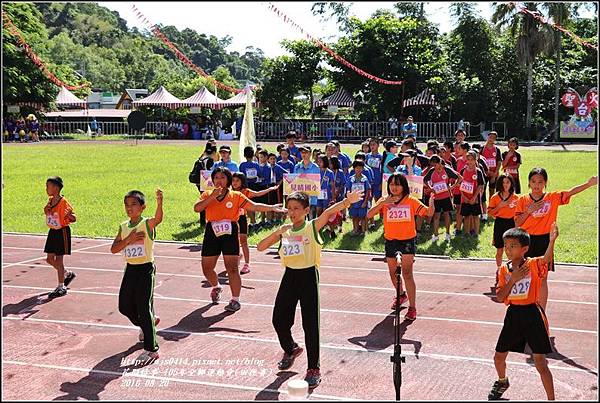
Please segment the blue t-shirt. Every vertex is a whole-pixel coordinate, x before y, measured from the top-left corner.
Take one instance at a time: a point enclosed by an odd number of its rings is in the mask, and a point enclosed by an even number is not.
[[[288,147],[290,154],[290,156],[293,156],[297,161],[301,161],[302,157],[301,158],[301,153],[297,146],[295,145],[291,147]]]
[[[382,168],[383,158],[382,154],[376,153],[370,153],[366,155],[366,166],[370,167],[373,172],[373,176],[374,184],[381,184],[382,180]]]
[[[257,162],[251,161],[245,161],[240,164],[239,168],[240,172],[244,173],[246,176],[248,184],[256,184],[259,176],[259,166]]]
[[[394,173],[388,169],[387,164],[392,160],[397,157],[397,155],[389,152],[386,155],[386,157],[383,165],[384,167],[383,173],[387,173],[389,174]]]
[[[416,137],[417,131],[417,124],[413,122],[412,124],[407,123],[403,124],[402,129],[405,134],[405,137]],[[415,130],[415,132],[413,133],[408,133],[408,134],[405,132],[410,130]]]
[[[370,185],[371,185],[371,189],[374,185],[374,176],[373,172],[370,167],[366,166],[363,169],[363,170],[362,174],[367,177],[368,180]],[[349,172],[348,177],[349,177],[353,176],[355,173],[354,169],[353,169]]]
[[[237,172],[239,171],[237,163],[236,163],[233,161],[232,160],[226,163],[225,163],[221,160],[219,161],[213,165],[213,170],[218,167],[222,166],[228,168],[232,173]]]
[[[338,158],[340,162],[340,164],[345,173],[347,174],[351,166],[351,162],[350,157],[346,154],[342,152],[338,153]]]
[[[344,173],[343,171],[339,170],[337,172],[333,172],[334,182],[336,189],[337,201],[342,200],[345,195],[345,188],[347,181],[347,177]]]
[[[324,170],[320,171],[321,186],[321,190],[326,190],[326,198],[319,197],[319,199],[330,200],[332,199],[333,193],[332,189],[334,182],[334,172],[329,169]]]
[[[422,168],[417,165],[413,165],[413,175],[420,176],[422,176]],[[404,174],[404,175],[408,175],[408,170],[406,166],[407,165],[401,165],[397,167],[396,172],[400,172]]]
[[[304,167],[304,165],[303,161],[299,161],[294,168],[294,173],[298,174],[302,173],[315,174],[320,174],[320,169],[317,165],[310,161],[308,167]],[[316,206],[317,204],[317,200],[318,200],[316,196],[310,196],[310,205],[312,206]]]
[[[262,171],[262,176],[263,180],[262,184],[267,187],[274,186],[281,178],[282,180],[284,170],[276,164],[273,166],[267,164],[261,167]],[[279,178],[277,177],[279,172]]]
[[[360,188],[364,192],[363,197],[361,200],[351,205],[351,208],[360,208],[366,197],[367,191],[371,189],[368,178],[364,174],[359,178],[356,177],[356,175],[351,175],[348,179],[346,186],[346,191],[349,192],[356,188]]]
[[[278,165],[282,167],[284,169],[288,171],[287,173],[294,173],[294,169],[295,165],[292,161],[288,159],[288,161],[284,162],[280,160],[277,164]]]
[[[259,163],[258,177],[257,184],[263,185],[265,186],[269,186],[270,173],[270,169],[268,163],[262,164]]]
[[[294,166],[297,163],[296,158],[294,156],[290,155],[288,157],[288,161],[290,161]],[[278,157],[277,155],[276,161],[278,162],[282,161],[282,157],[279,155]]]

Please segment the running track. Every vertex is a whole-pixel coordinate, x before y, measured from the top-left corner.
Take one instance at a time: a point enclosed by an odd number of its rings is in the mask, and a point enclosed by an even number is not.
[[[282,355],[271,321],[271,313],[282,270],[273,250],[261,254],[252,248],[252,272],[243,276],[242,309],[234,314],[223,311],[224,303],[212,306],[200,266],[199,245],[157,242],[155,246],[156,267],[155,308],[161,319],[158,332],[161,360],[135,372],[129,364],[141,352],[142,344],[137,342],[137,330],[117,310],[117,297],[124,264],[123,257],[109,253],[110,239],[73,238],[73,255],[66,257],[66,265],[77,273],[67,296],[49,302],[46,296],[56,285],[55,271],[45,262],[43,251],[45,236],[3,234],[3,372],[2,376],[5,400],[72,400],[83,399],[124,400],[285,400],[287,380],[304,377],[307,356],[303,353],[289,371],[277,372],[276,363]],[[402,400],[484,400],[496,376],[492,359],[505,308],[489,298],[495,270],[493,261],[444,260],[418,256],[415,265],[419,318],[413,323],[402,322],[402,351],[404,356]],[[313,393],[310,400],[391,400],[395,397],[389,360],[393,347],[393,314],[388,308],[394,293],[381,255],[326,252],[322,254],[321,283],[321,360],[323,382]],[[560,265],[550,276],[548,314],[555,351],[549,358],[558,400],[598,400],[598,267]],[[503,397],[513,400],[533,400],[546,399],[541,382],[529,355],[511,353],[508,357],[508,374],[512,384]],[[302,345],[303,334],[298,310],[293,334]],[[221,283],[227,282],[221,260],[217,267]],[[231,292],[225,285],[223,300],[228,301]]]

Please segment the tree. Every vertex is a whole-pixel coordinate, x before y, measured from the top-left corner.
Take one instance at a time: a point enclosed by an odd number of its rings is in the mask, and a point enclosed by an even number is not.
[[[410,3],[398,2],[394,6],[400,18],[404,18],[408,17],[418,19],[425,19],[424,8],[424,2],[414,2]]]
[[[350,15],[350,10],[353,4],[352,2],[314,2],[311,8],[313,15],[321,15],[321,22],[327,21],[333,17],[337,17],[337,23],[342,31],[347,32],[351,32]]]
[[[553,37],[547,27],[539,24],[537,20],[531,15],[518,12],[516,3],[499,4],[494,2],[495,11],[492,16],[492,21],[500,27],[505,26],[509,26],[509,31],[517,40],[516,47],[519,63],[527,67],[527,99],[526,128],[531,129],[533,97],[533,66],[537,56],[544,52],[549,54],[551,47],[551,42]],[[536,12],[538,3],[525,3],[525,7],[531,11]]]

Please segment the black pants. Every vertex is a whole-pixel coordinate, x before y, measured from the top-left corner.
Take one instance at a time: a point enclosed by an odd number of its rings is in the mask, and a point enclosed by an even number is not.
[[[144,349],[148,351],[158,351],[158,346],[156,336],[156,330],[154,322],[153,294],[155,279],[155,267],[153,263],[140,264],[136,265],[128,263],[125,270],[119,293],[119,312],[128,318],[132,324],[141,328],[144,335]]]
[[[301,307],[302,325],[305,336],[305,341],[308,359],[308,369],[320,368],[320,342],[319,333],[320,321],[318,284],[319,280],[319,272],[314,266],[306,269],[294,269],[286,268],[275,301],[272,322],[282,348],[287,354],[291,354],[296,344],[293,339],[291,329],[294,323],[296,306],[299,300]]]

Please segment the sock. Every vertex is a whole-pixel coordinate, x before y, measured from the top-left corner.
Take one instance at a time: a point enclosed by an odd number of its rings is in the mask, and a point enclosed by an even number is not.
[[[236,297],[232,296],[232,300],[238,302],[239,302],[239,297]]]
[[[58,283],[58,287],[60,288],[64,288],[64,286],[65,288],[64,283]]]
[[[222,288],[220,284],[218,285],[214,287],[213,286],[213,290],[219,288],[217,289],[221,289]]]
[[[505,383],[508,381],[508,377],[503,377],[505,378],[499,378],[499,381]]]
[[[400,296],[404,296],[406,293],[407,292],[403,291],[400,293]]]

